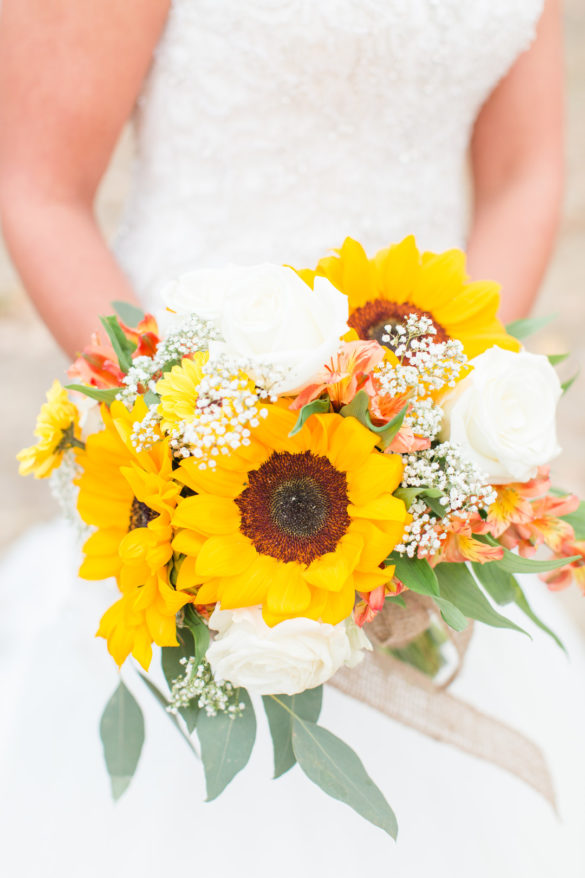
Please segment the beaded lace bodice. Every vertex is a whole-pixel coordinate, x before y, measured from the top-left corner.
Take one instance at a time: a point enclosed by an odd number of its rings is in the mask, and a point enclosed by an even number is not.
[[[373,250],[413,232],[425,248],[441,249],[464,242],[466,209],[464,169],[471,128],[481,104],[533,36],[543,0],[175,0],[136,111],[138,147],[133,188],[116,247],[119,258],[147,304],[154,305],[161,283],[180,271],[200,265],[268,261],[307,265],[351,234]]]

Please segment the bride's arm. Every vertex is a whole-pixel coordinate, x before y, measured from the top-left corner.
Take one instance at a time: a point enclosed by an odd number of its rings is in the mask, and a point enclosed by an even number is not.
[[[474,189],[474,205],[468,250],[470,274],[475,278],[488,277],[497,279],[503,284],[501,316],[506,321],[525,316],[531,308],[551,254],[558,225],[562,198],[563,172],[563,68],[560,0],[547,0],[534,44],[517,62],[486,103],[477,120],[472,141],[471,155]]]
[[[112,311],[109,303],[116,299],[134,300],[134,293],[99,232],[92,209],[95,193],[121,130],[132,109],[168,11],[169,0],[55,0],[2,0],[0,23],[0,207],[4,237],[18,271],[39,312],[63,349],[72,356],[88,341],[91,333],[99,326],[98,316]]]

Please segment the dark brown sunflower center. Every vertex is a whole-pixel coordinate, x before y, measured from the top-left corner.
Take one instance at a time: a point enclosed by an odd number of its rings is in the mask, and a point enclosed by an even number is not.
[[[158,513],[144,503],[134,498],[130,509],[128,530],[129,532],[135,529],[146,527],[148,523],[158,516]]]
[[[241,531],[250,538],[259,553],[269,555],[280,561],[308,564],[322,555],[334,550],[349,526],[347,483],[345,474],[337,470],[327,458],[307,452],[300,453],[274,452],[264,464],[250,473],[248,486],[236,500],[241,514]]]
[[[400,304],[384,299],[375,299],[356,309],[351,315],[347,324],[356,331],[361,339],[377,341],[386,347],[392,348],[392,345],[382,339],[388,334],[387,326],[393,327],[404,322],[408,316],[412,314],[430,319],[436,331],[432,338],[435,342],[444,342],[450,339],[444,328],[436,321],[431,313],[418,308],[411,303],[407,302]]]

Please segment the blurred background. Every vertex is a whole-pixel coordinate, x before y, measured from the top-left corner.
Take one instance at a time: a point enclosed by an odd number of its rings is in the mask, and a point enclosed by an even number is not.
[[[571,357],[560,368],[563,379],[581,369],[581,375],[561,404],[559,430],[564,456],[554,464],[555,485],[572,489],[585,497],[585,98],[585,0],[565,0],[567,127],[567,183],[563,221],[556,251],[536,308],[536,315],[557,314],[557,319],[531,340],[531,349],[544,353],[562,353],[571,350]],[[30,525],[56,516],[56,505],[44,484],[32,479],[19,479],[14,457],[20,448],[31,443],[35,417],[53,377],[61,377],[67,362],[29,304],[0,239],[0,393],[3,403],[3,428],[0,434],[0,473],[3,497],[11,498],[0,505],[0,553]],[[125,131],[99,195],[98,216],[108,237],[114,234],[128,186],[129,169],[132,159],[131,131]],[[582,619],[585,632],[585,603],[575,591],[562,597]]]

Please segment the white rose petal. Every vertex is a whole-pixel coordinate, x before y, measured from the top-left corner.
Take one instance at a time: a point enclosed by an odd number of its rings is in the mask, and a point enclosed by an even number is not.
[[[471,361],[473,370],[443,402],[444,416],[441,438],[460,445],[468,458],[486,474],[488,484],[498,484],[527,481],[536,475],[538,467],[548,463],[560,453],[556,435],[556,409],[562,390],[557,374],[546,357],[524,351],[517,353],[493,347]]]
[[[258,694],[283,694],[292,695],[318,686],[328,680],[344,665],[354,668],[363,658],[363,650],[372,648],[365,634],[349,619],[334,626],[305,618],[290,619],[270,627],[263,621],[261,608],[256,607],[234,610],[221,610],[218,605],[210,618],[209,627],[218,632],[207,652],[207,657],[216,678],[229,681]]]

